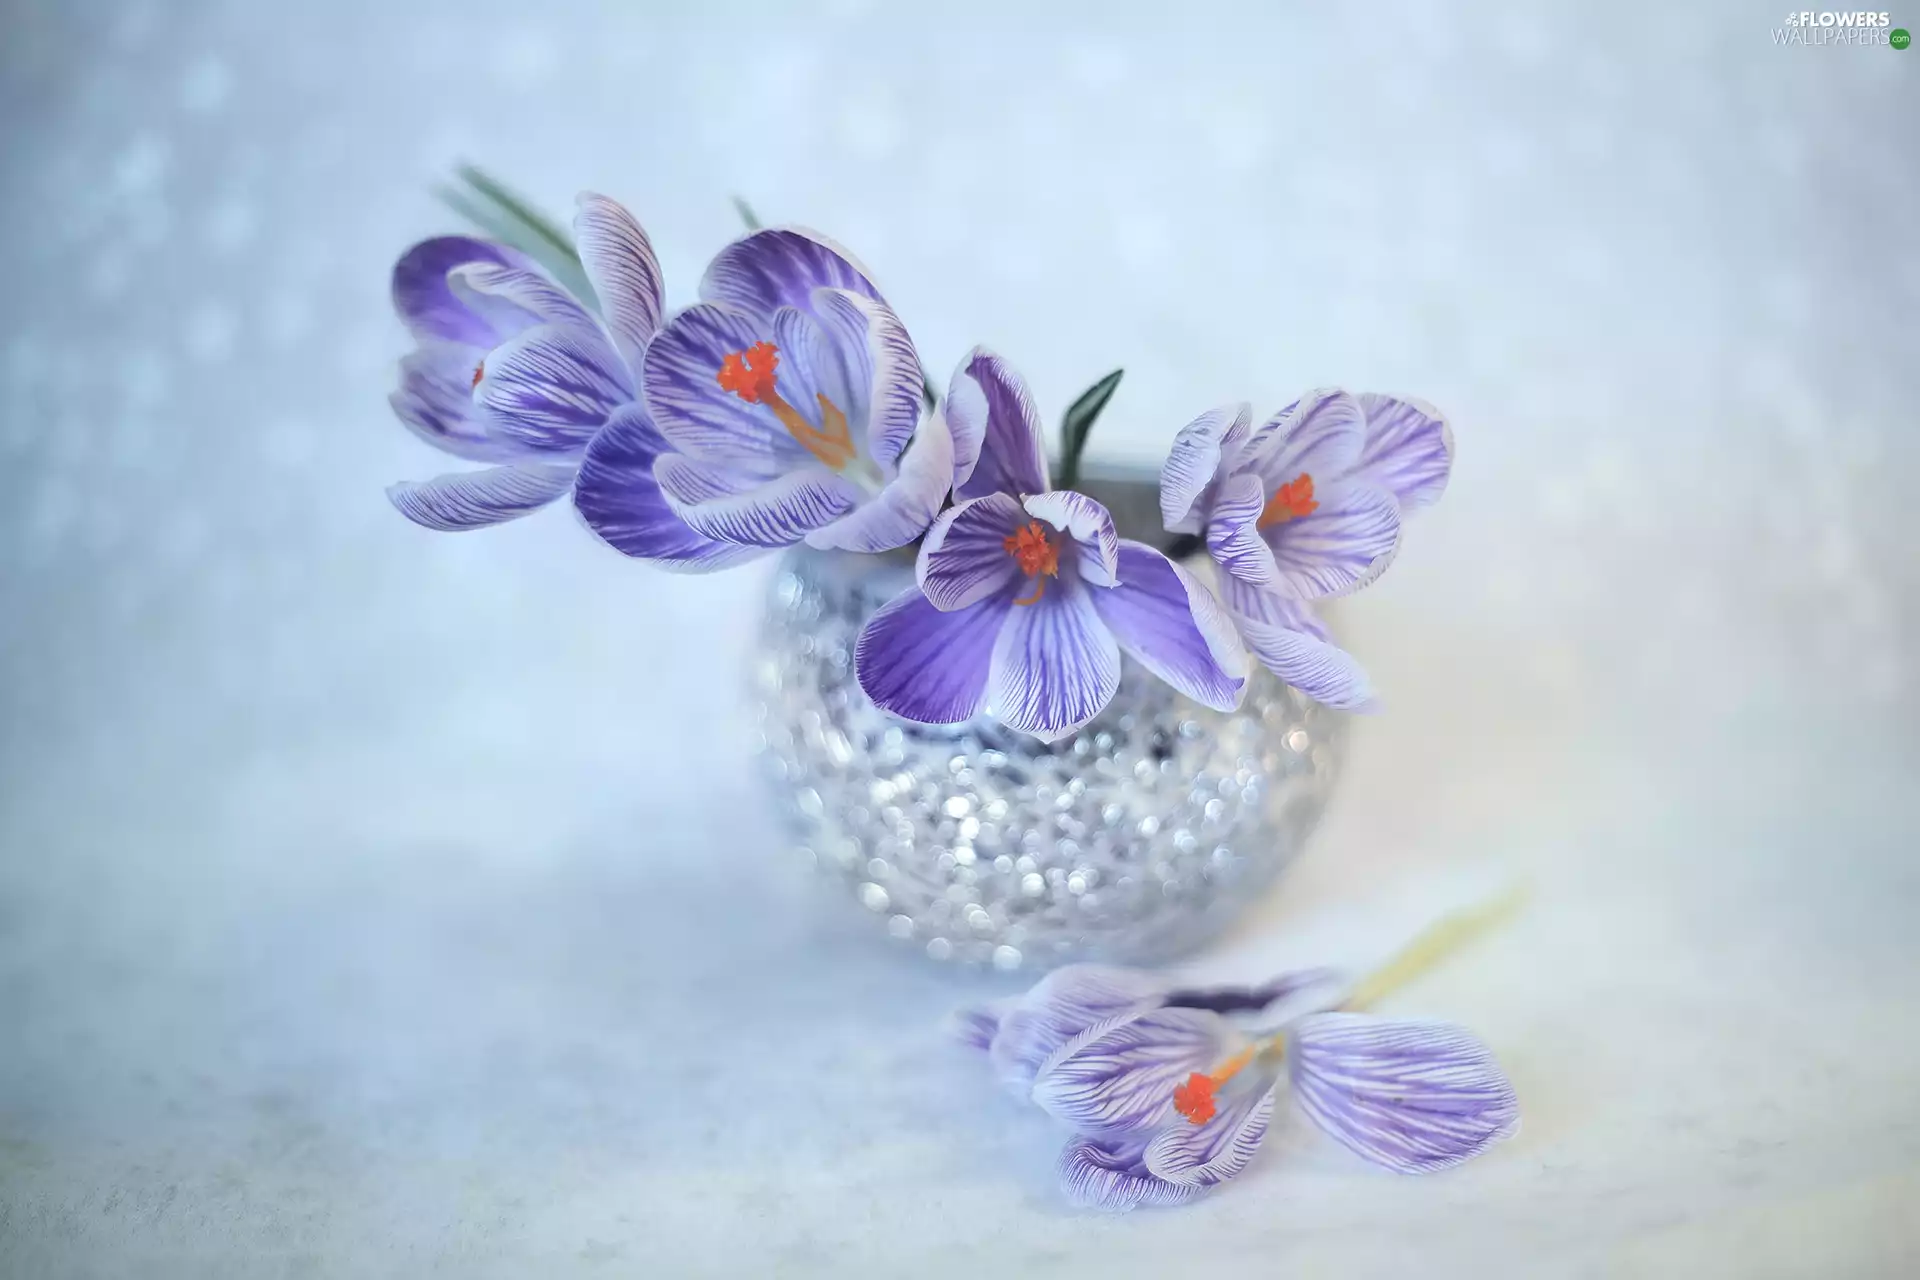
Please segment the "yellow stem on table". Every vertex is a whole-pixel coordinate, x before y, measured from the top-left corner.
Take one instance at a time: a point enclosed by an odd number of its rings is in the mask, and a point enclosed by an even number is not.
[[[1442,918],[1380,967],[1361,979],[1341,1006],[1353,1010],[1365,1008],[1425,974],[1439,962],[1491,930],[1516,912],[1527,896],[1525,888],[1518,885],[1496,899]]]

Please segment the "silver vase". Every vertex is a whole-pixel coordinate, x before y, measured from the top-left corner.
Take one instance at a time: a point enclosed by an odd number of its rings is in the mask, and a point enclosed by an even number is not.
[[[920,726],[881,711],[861,691],[852,668],[855,640],[870,614],[913,582],[912,555],[860,556],[799,548],[788,555],[776,577],[765,614],[754,672],[767,770],[804,856],[851,886],[857,899],[894,938],[939,960],[1037,970],[1080,959],[1139,964],[1159,962],[1214,937],[1295,856],[1321,815],[1343,755],[1345,718],[1299,695],[1256,666],[1241,708],[1226,714],[1193,703],[1128,659],[1113,703],[1079,733],[1050,746],[982,718],[957,726]],[[1123,536],[1163,544],[1152,478],[1110,472],[1077,486],[1108,504]]]

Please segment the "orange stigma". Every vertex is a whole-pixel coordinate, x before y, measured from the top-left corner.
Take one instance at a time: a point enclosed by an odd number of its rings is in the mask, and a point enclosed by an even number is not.
[[[1319,506],[1314,496],[1314,483],[1311,475],[1303,472],[1295,480],[1282,484],[1263,509],[1258,518],[1256,528],[1263,528],[1312,514]]]
[[[1048,539],[1045,527],[1040,521],[1031,521],[1003,540],[1003,546],[1016,560],[1023,576],[1029,576],[1035,579],[1032,595],[1014,600],[1017,605],[1029,605],[1038,601],[1044,593],[1044,577],[1058,576],[1058,550]]]
[[[823,426],[816,428],[778,393],[775,378],[780,356],[775,344],[762,340],[741,351],[726,353],[716,374],[718,385],[747,403],[765,405],[796,440],[828,468],[839,472],[855,459],[856,454],[845,413],[823,394],[817,396]]]
[[[1174,1088],[1173,1097],[1175,1110],[1195,1126],[1205,1124],[1217,1114],[1217,1091],[1251,1061],[1256,1051],[1252,1046],[1230,1059],[1211,1075],[1196,1072],[1191,1074],[1186,1082]]]
[[[483,378],[485,371],[484,359],[477,363],[472,377],[471,388],[477,389],[478,384]]]
[[[767,402],[767,397],[775,395],[775,376],[779,360],[777,346],[762,340],[743,351],[726,354],[717,375],[717,382],[723,390],[730,392],[750,404]]]

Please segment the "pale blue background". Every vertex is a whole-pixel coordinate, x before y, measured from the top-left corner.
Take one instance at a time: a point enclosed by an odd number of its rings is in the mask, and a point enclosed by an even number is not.
[[[1776,48],[1776,5],[1139,5],[892,6],[0,3],[0,1237],[6,1276],[1896,1275],[1920,1270],[1920,1032],[1917,1021],[1920,538],[1916,537],[1920,51]],[[1420,393],[1452,413],[1461,448],[1454,490],[1342,624],[1387,696],[1309,858],[1203,970],[1246,978],[1290,962],[1363,961],[1479,879],[1529,874],[1536,900],[1512,930],[1393,1005],[1470,1023],[1510,1065],[1528,1112],[1520,1140],[1441,1180],[1374,1175],[1298,1126],[1282,1127],[1242,1181],[1195,1208],[1110,1221],[1064,1211],[1050,1182],[1059,1136],[939,1038],[943,1012],[992,983],[909,962],[781,855],[745,770],[738,679],[761,577],[667,578],[597,547],[562,510],[495,533],[437,538],[403,524],[380,489],[440,469],[383,405],[403,336],[384,299],[395,252],[448,222],[425,189],[454,158],[479,159],[559,211],[585,186],[630,201],[659,246],[676,304],[734,227],[727,194],[834,233],[872,265],[940,376],[977,340],[1019,364],[1051,410],[1113,365],[1129,371],[1099,445],[1150,460],[1185,419],[1226,398],[1271,407],[1320,382]]]

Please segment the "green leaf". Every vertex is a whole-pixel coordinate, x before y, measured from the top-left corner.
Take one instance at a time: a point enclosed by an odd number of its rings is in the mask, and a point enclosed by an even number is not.
[[[1123,370],[1115,370],[1092,385],[1069,406],[1063,418],[1061,440],[1061,462],[1057,483],[1062,488],[1069,488],[1077,482],[1081,457],[1093,425],[1117,389],[1123,376]]]
[[[443,202],[485,234],[532,257],[590,308],[595,305],[594,294],[570,236],[558,225],[492,177],[471,164],[456,166],[457,185],[438,188],[437,193]]]

